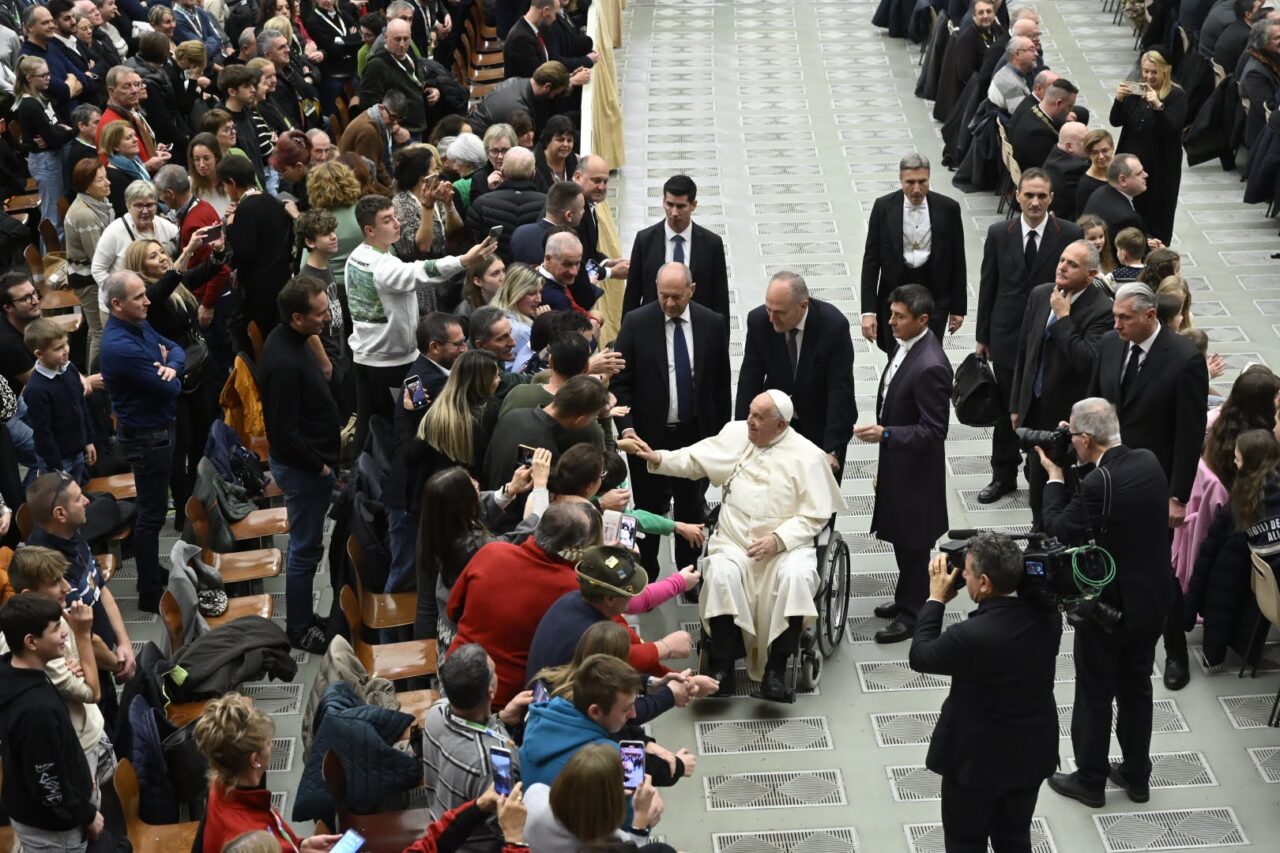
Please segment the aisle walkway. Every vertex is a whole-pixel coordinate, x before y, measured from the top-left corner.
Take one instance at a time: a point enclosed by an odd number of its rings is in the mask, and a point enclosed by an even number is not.
[[[637,229],[659,219],[662,181],[686,170],[699,183],[698,221],[725,236],[735,303],[731,352],[741,357],[745,313],[761,301],[768,275],[784,267],[804,274],[815,297],[833,301],[857,323],[856,291],[867,213],[876,196],[897,188],[896,162],[914,148],[939,162],[940,146],[928,104],[913,97],[919,51],[870,28],[872,0],[734,0],[630,0],[619,59],[629,162],[615,186],[613,204],[626,247]],[[666,793],[667,813],[659,832],[679,850],[745,853],[941,850],[937,778],[923,768],[927,742],[947,681],[913,674],[905,666],[907,646],[878,647],[869,640],[881,623],[869,614],[888,594],[895,570],[886,548],[867,537],[874,452],[854,446],[843,483],[849,507],[838,523],[855,551],[849,639],[826,670],[818,693],[787,707],[743,699],[701,703],[693,713],[667,715],[654,725],[655,735],[669,747],[688,746],[700,754],[697,777]],[[1280,673],[1280,652],[1273,650],[1256,681],[1235,679],[1233,659],[1216,675],[1195,667],[1190,687],[1174,695],[1156,681],[1155,771],[1151,803],[1137,807],[1114,790],[1105,809],[1094,812],[1043,789],[1037,813],[1037,851],[1115,851],[1275,847],[1280,776],[1280,731],[1261,727]],[[1241,204],[1238,178],[1209,163],[1185,175],[1176,242],[1195,295],[1193,311],[1233,369],[1216,384],[1225,389],[1243,365],[1260,360],[1276,365],[1280,286],[1274,221]],[[1098,0],[1040,1],[1047,62],[1079,85],[1098,125],[1109,107],[1110,93],[1133,62],[1132,37],[1099,11]],[[976,505],[975,494],[988,480],[989,431],[952,425],[949,447],[952,525],[1024,530],[1029,521],[1024,490],[991,507]],[[975,295],[983,234],[996,217],[994,196],[965,196],[970,291]],[[855,371],[861,424],[869,422],[881,360],[860,338]],[[1074,670],[1069,633],[1058,662],[1060,708],[1065,762]],[[653,618],[649,632],[696,624],[697,608],[685,606]],[[973,346],[973,316],[945,346],[957,363]],[[932,189],[959,197],[940,167]]]

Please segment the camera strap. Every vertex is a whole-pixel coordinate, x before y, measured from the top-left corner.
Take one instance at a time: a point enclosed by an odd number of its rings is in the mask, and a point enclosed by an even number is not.
[[[1108,531],[1108,524],[1111,511],[1112,495],[1112,480],[1109,470],[1101,466],[1097,466],[1096,470],[1102,475],[1103,483],[1103,499],[1099,531],[1093,533],[1095,541],[1105,538]]]

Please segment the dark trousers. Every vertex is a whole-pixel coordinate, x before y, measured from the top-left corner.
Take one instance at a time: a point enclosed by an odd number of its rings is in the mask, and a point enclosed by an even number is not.
[[[1171,601],[1163,633],[1163,643],[1167,658],[1178,660],[1184,663],[1188,662],[1188,652],[1186,634],[1184,626],[1184,596],[1182,588],[1171,568],[1170,574],[1171,590]]]
[[[928,567],[930,548],[920,549],[910,548],[894,545],[894,554],[900,576],[895,587],[894,601],[901,609],[895,620],[903,625],[914,626],[918,610],[922,607],[928,596]]]
[[[1026,463],[1024,469],[1029,489],[1029,500],[1033,522],[1033,530],[1039,531],[1041,526],[1043,491],[1048,479],[1048,475],[1040,461],[1038,454],[1033,450],[1025,454]],[[1056,428],[1059,420],[1050,413],[1043,412],[1038,398],[1032,400],[1024,423],[1020,422],[1018,426],[1041,430]],[[1073,470],[1066,470],[1065,475],[1070,485],[1074,477]]]
[[[941,786],[941,812],[946,853],[986,853],[989,838],[993,853],[1028,853],[1032,850],[1030,828],[1040,785],[1008,789],[997,794],[986,788],[965,787],[944,775]]]
[[[631,486],[637,507],[656,514],[665,514],[672,506],[674,520],[694,524],[704,523],[706,517],[705,493],[708,485],[707,479],[693,480],[656,475],[649,472],[642,461],[631,466]],[[654,449],[676,450],[694,443],[701,438],[693,425],[682,425],[675,428],[665,429],[661,435],[644,437]],[[641,558],[651,583],[658,578],[660,571],[658,556],[662,537],[650,535],[639,540]],[[700,552],[677,534],[673,534],[677,569],[695,563]]]
[[[1086,625],[1077,627],[1074,644],[1076,676],[1071,734],[1079,777],[1082,783],[1099,792],[1103,790],[1108,774],[1113,698],[1116,705],[1116,735],[1123,758],[1120,771],[1133,783],[1147,783],[1151,768],[1149,754],[1152,726],[1152,676],[1157,632],[1130,634],[1121,627],[1113,634],[1107,634],[1098,628]]]
[[[390,425],[396,403],[400,396],[407,365],[385,367],[361,365],[357,363],[354,367],[356,394],[356,412],[357,422],[355,438],[355,456],[364,451],[369,429],[369,419],[374,415],[381,415]]]
[[[1022,455],[1019,449],[1017,438],[1009,417],[1005,416],[998,419],[993,429],[992,450],[991,458],[992,480],[996,482],[1015,484],[1017,479],[1017,470],[1022,461]],[[1000,392],[1005,411],[1009,410],[1013,387],[1014,368],[993,363],[992,367]]]
[[[892,350],[894,343],[892,331],[889,326],[889,304],[888,299],[894,289],[881,281],[881,298],[877,318],[877,346],[887,354]],[[897,285],[918,284],[932,291],[930,285],[932,277],[932,260],[917,268],[904,268],[904,275]],[[949,317],[946,311],[935,311],[935,315],[930,318],[929,327],[939,342],[943,342]]]
[[[118,430],[118,444],[134,475],[137,494],[135,499],[136,513],[133,532],[133,544],[138,573],[137,588],[141,605],[157,607],[165,585],[159,558],[159,534],[164,522],[168,504],[170,474],[172,466],[175,429],[173,424],[161,429],[135,430],[122,424]]]

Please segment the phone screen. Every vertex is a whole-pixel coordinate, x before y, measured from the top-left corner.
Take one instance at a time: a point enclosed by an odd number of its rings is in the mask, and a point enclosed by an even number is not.
[[[330,849],[330,853],[358,853],[365,848],[365,838],[354,830],[349,829],[342,836]]]
[[[541,702],[549,699],[550,695],[545,685],[542,681],[536,681],[532,689],[533,702]]]
[[[644,747],[642,742],[635,741],[622,741],[621,746],[621,757],[624,773],[624,788],[628,791],[636,791],[644,781],[645,769]]]
[[[428,403],[427,396],[427,389],[422,387],[422,378],[419,376],[409,376],[404,381],[404,389],[409,392],[409,399],[413,401],[413,408],[420,409]]]
[[[587,260],[585,265],[588,275],[598,279],[603,277],[600,265],[595,260]]]
[[[502,225],[497,225],[490,228],[489,232],[489,236],[495,240],[500,240],[503,229]]]
[[[619,520],[618,541],[619,547],[630,549],[634,549],[636,545],[636,529],[637,519],[633,516],[623,514]]]
[[[535,448],[522,444],[518,446],[518,455],[517,460],[519,465],[528,467],[532,467]]]
[[[513,787],[512,764],[509,750],[491,746],[490,752],[495,790],[499,795],[506,795],[510,793]]]

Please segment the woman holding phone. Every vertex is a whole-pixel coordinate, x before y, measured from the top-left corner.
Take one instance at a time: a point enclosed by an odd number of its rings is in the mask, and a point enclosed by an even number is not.
[[[1182,173],[1183,150],[1181,140],[1187,117],[1188,101],[1186,92],[1172,81],[1172,67],[1160,47],[1153,47],[1143,54],[1140,61],[1142,84],[1140,90],[1128,81],[1119,82],[1110,115],[1110,123],[1122,130],[1116,152],[1137,156],[1148,174],[1147,190],[1133,199],[1134,208],[1145,219],[1147,238],[1156,238],[1166,245],[1171,241]]]
[[[401,223],[400,239],[395,245],[397,257],[408,260],[444,257],[446,239],[464,226],[454,203],[454,190],[450,183],[440,179],[440,164],[434,148],[424,144],[414,144],[398,152],[394,160],[393,173],[396,192],[392,199],[395,212]]]

